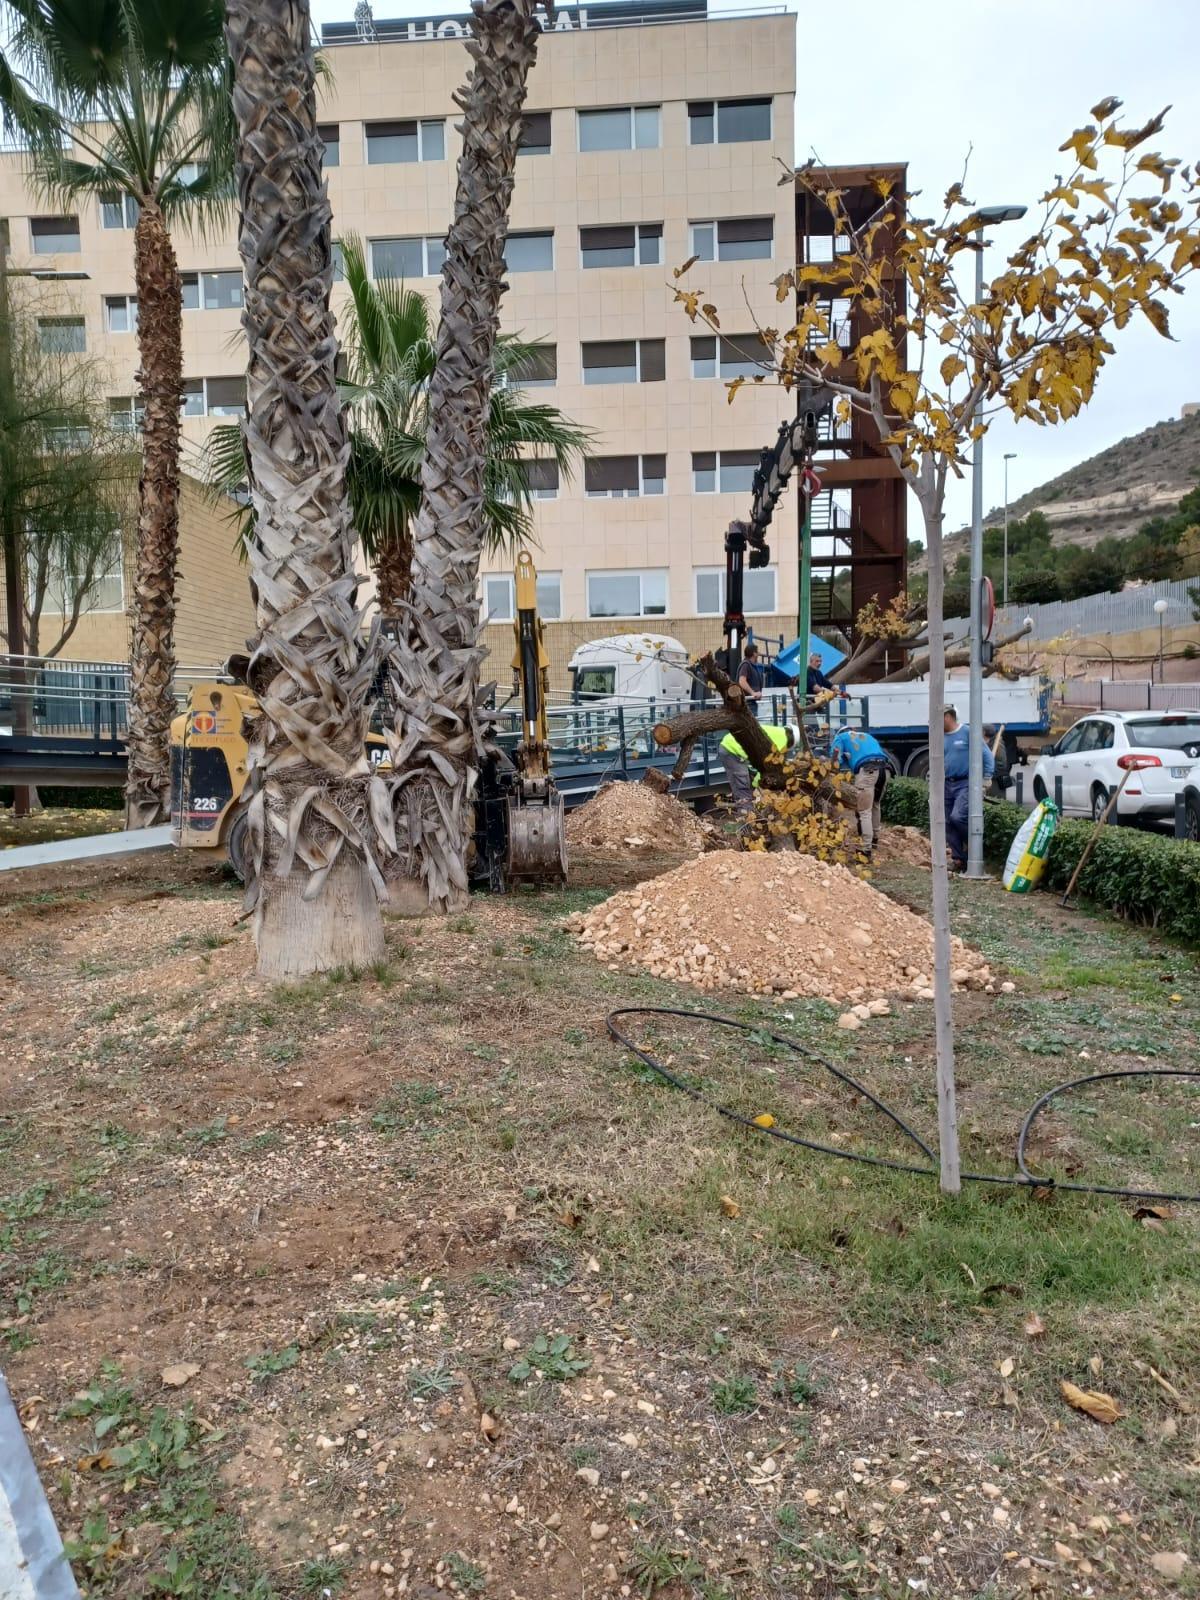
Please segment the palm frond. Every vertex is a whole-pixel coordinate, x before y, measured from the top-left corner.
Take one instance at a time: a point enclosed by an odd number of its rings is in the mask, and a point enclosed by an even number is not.
[[[228,497],[229,517],[236,527],[236,548],[244,560],[246,542],[253,524],[253,507],[246,492],[249,473],[249,465],[242,428],[236,424],[219,424],[212,429],[203,448],[203,478],[208,487]]]

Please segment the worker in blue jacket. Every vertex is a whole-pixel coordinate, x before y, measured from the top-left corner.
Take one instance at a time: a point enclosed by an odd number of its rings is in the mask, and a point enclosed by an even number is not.
[[[869,858],[880,838],[882,796],[890,775],[890,765],[886,753],[875,737],[865,730],[842,728],[831,741],[830,752],[833,763],[852,775],[861,852]]]
[[[969,804],[969,728],[959,725],[955,706],[947,704],[944,708],[945,810],[947,843],[954,868],[964,870],[967,862],[967,847]],[[996,764],[985,740],[982,745],[983,775],[986,784],[993,776]]]

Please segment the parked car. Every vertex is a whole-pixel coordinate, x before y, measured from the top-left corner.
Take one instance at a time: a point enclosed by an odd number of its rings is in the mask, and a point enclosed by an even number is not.
[[[1094,714],[1079,720],[1055,744],[1045,746],[1033,770],[1033,792],[1036,799],[1055,798],[1055,777],[1061,777],[1064,813],[1100,817],[1127,769],[1134,768],[1117,802],[1116,820],[1173,819],[1177,794],[1184,795],[1188,838],[1200,841],[1200,709]]]

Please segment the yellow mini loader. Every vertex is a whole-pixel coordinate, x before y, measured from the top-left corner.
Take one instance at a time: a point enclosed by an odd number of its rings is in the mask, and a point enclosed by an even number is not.
[[[510,755],[497,739],[481,774],[477,797],[473,873],[499,891],[514,881],[565,881],[567,868],[563,802],[550,774],[550,751],[546,710],[549,664],[536,605],[536,572],[528,552],[520,552],[515,567],[514,694],[521,702],[521,737]],[[207,680],[193,683],[185,711],[171,723],[171,817],[177,846],[222,851],[240,878],[245,876],[246,814],[238,804],[247,776],[248,745],[243,721],[260,715],[256,698],[242,685],[231,681]],[[367,744],[371,759],[387,771],[387,747],[381,733],[368,733]]]

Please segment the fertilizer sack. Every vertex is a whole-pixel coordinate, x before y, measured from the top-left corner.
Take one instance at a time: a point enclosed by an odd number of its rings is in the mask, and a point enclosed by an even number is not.
[[[1009,850],[1002,878],[1004,890],[1015,893],[1027,893],[1036,886],[1043,874],[1050,844],[1058,824],[1059,814],[1057,807],[1049,800],[1039,802],[1018,831]]]

